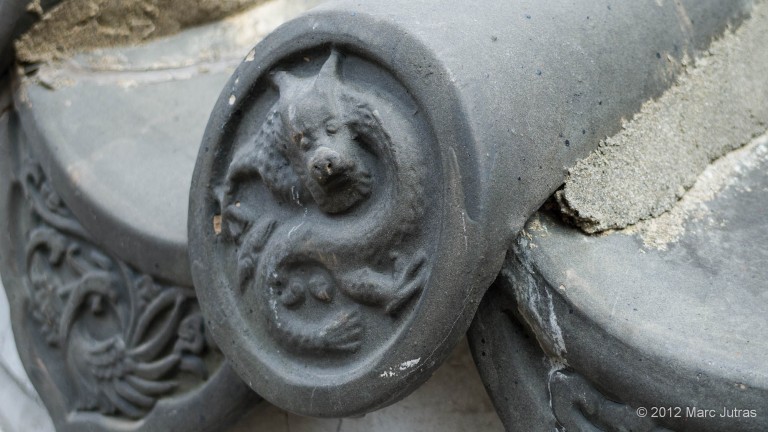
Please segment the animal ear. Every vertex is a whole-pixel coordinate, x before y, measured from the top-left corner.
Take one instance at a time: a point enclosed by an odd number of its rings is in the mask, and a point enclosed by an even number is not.
[[[288,73],[284,71],[277,71],[269,73],[269,81],[275,88],[279,89],[283,87],[286,82],[288,78]]]
[[[337,79],[341,77],[339,71],[342,58],[342,54],[336,49],[332,47],[331,52],[329,57],[323,65],[318,75],[318,78],[328,78]]]

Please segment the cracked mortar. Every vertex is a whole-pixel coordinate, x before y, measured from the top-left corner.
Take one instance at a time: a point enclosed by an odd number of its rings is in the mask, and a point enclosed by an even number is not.
[[[643,220],[659,216],[672,208],[710,163],[730,151],[740,148],[765,131],[768,120],[768,74],[768,8],[764,2],[755,6],[751,17],[736,31],[713,43],[708,51],[696,61],[696,66],[688,68],[677,84],[656,100],[647,102],[632,120],[624,124],[621,132],[607,139],[589,156],[577,164],[570,172],[564,188],[556,196],[561,212],[580,228],[588,233],[624,228]]]
[[[16,42],[17,57],[19,61],[29,63],[42,62],[65,58],[76,52],[96,48],[132,44],[175,33],[184,28],[217,20],[259,3],[264,0],[70,0],[62,3],[43,15],[42,19]]]

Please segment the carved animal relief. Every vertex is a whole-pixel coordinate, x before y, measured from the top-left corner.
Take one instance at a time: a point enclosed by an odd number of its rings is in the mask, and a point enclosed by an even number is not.
[[[417,302],[430,274],[422,220],[429,217],[426,206],[433,199],[426,184],[428,149],[417,140],[420,131],[412,124],[417,110],[409,107],[407,113],[392,94],[363,91],[343,54],[335,49],[313,60],[305,57],[297,67],[273,70],[268,77],[268,92],[276,93],[275,101],[265,106],[252,132],[240,134],[222,173],[217,197],[220,228],[214,227],[224,248],[232,258],[233,288],[252,325],[264,327],[277,345],[294,354],[321,360],[331,354],[348,355],[361,351],[369,351],[389,339],[409,309]]]
[[[48,348],[42,358],[51,360],[50,368],[65,367],[65,372],[54,374],[62,391],[73,396],[71,411],[77,413],[91,412],[117,418],[141,419],[152,409],[160,398],[178,395],[195,387],[217,369],[222,359],[207,336],[193,289],[165,284],[135,270],[100,250],[56,194],[37,164],[29,160],[22,168],[21,185],[29,207],[29,227],[25,257],[29,312]]]

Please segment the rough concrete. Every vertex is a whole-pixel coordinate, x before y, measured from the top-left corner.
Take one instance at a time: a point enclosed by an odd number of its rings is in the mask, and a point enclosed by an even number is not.
[[[658,216],[671,209],[711,161],[746,144],[765,129],[768,118],[768,78],[768,44],[765,36],[768,31],[768,4],[757,4],[751,17],[736,31],[721,38],[681,76],[678,83],[656,100],[648,102],[634,118],[623,125],[623,130],[601,143],[598,149],[572,169],[564,188],[556,194],[562,212],[584,231],[591,233],[628,226],[642,220]]]
[[[259,0],[70,0],[62,3],[42,16],[42,20],[36,24],[20,38],[16,46],[18,60],[25,62],[39,62],[66,57],[75,52],[88,49],[136,43],[175,33],[184,28],[214,21],[263,1]]]
[[[323,2],[323,0],[270,0],[247,10],[216,22],[186,30],[176,35],[161,38],[148,43],[107,48],[101,48],[80,52],[62,62],[40,65],[35,76],[47,86],[55,89],[58,85],[80,81],[89,81],[98,84],[116,83],[125,87],[130,87],[143,83],[184,79],[196,74],[205,74],[225,69],[231,72],[256,41],[260,40],[284,22]]]
[[[671,209],[658,217],[644,220],[619,232],[629,235],[636,234],[641,238],[645,247],[666,250],[670,244],[676,242],[684,235],[687,221],[696,221],[707,220],[712,216],[712,209],[706,204],[714,199],[720,192],[730,187],[745,188],[739,181],[744,175],[757,167],[764,166],[768,167],[768,134],[759,137],[743,148],[729,153],[708,166],[701,174],[691,188]]]

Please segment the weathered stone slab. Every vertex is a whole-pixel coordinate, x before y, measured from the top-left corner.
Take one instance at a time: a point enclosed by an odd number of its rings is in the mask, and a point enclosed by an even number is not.
[[[222,19],[229,15],[239,12],[265,0],[229,0],[179,1],[169,2],[153,0],[130,0],[115,2],[104,0],[71,0],[62,3],[44,13],[39,3],[32,2],[31,9],[38,8],[41,19],[16,42],[17,57],[24,63],[49,61],[69,57],[74,53],[87,49],[144,43],[152,39],[177,33],[182,29]]]
[[[690,59],[685,73],[681,75],[678,83],[656,100],[649,101],[631,121],[627,121],[620,132],[601,143],[598,149],[571,169],[564,188],[557,196],[562,211],[587,233],[627,227],[641,220],[657,217],[672,207],[710,162],[737,148],[745,145],[764,131],[768,121],[768,78],[768,46],[764,37],[768,29],[768,5],[760,3],[753,10],[750,19],[732,33],[728,32],[697,59]]]
[[[16,105],[27,133],[34,135],[30,143],[71,209],[96,241],[139,269],[190,285],[186,227],[190,180],[203,131],[218,93],[237,63],[254,43],[286,19],[313,5],[313,1],[277,0],[222,22],[198,28],[144,45],[83,53],[61,63],[43,64],[31,76],[25,77],[16,96]]]
[[[764,137],[706,170],[692,190],[699,202],[681,202],[683,218],[665,221],[671,226],[681,224],[663,245],[647,241],[648,230],[624,230],[598,236],[588,236],[543,212],[531,219],[509,254],[494,295],[479,312],[471,337],[475,357],[507,428],[530,422],[541,425],[590,425],[612,429],[652,430],[661,426],[678,430],[719,430],[759,431],[768,428],[768,369],[764,360],[768,354],[768,285],[768,218],[768,137]],[[528,388],[527,403],[507,399]],[[723,171],[729,175],[714,189],[713,180]],[[712,193],[698,193],[699,186]]]
[[[212,112],[199,155],[190,196],[189,237],[193,276],[211,332],[243,379],[268,400],[289,411],[316,416],[350,416],[381,408],[409,394],[437,368],[466,330],[481,297],[501,267],[504,254],[529,216],[564,182],[565,169],[589,153],[603,136],[617,132],[621,120],[671,85],[686,55],[693,55],[748,11],[747,1],[630,2],[582,1],[553,3],[529,1],[494,1],[478,6],[467,1],[403,2],[331,2],[279,28],[251,51],[226,84]]]
[[[278,22],[279,13],[260,20],[251,12],[228,23],[197,29],[149,45],[85,54],[62,64],[40,66],[34,75],[17,82],[15,107],[6,107],[6,87],[1,100],[0,216],[0,268],[9,299],[11,315],[22,362],[59,430],[220,430],[232,422],[259,398],[234,374],[206,330],[188,272],[185,225],[189,184],[194,157],[210,107],[234,60],[243,56],[235,36],[257,38]],[[287,13],[298,9],[284,1],[268,6]]]
[[[213,431],[232,421],[257,399],[230,369],[217,347],[207,335],[193,289],[138,271],[95,243],[61,198],[29,149],[13,111],[0,116],[1,151],[0,162],[0,208],[1,216],[0,266],[22,364],[46,406],[58,430],[186,430],[192,427]]]

